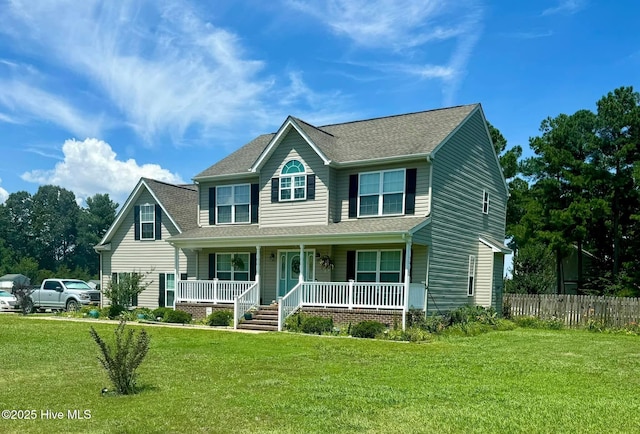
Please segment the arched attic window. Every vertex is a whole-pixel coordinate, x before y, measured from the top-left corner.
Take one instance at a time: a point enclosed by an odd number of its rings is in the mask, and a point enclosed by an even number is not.
[[[279,186],[279,200],[282,201],[305,200],[307,197],[307,177],[304,165],[299,160],[291,160],[285,164],[281,171]]]

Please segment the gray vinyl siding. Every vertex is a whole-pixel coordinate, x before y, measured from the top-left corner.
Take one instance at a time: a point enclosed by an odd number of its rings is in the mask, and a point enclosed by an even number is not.
[[[504,240],[506,204],[507,197],[500,167],[496,160],[495,153],[486,132],[481,113],[478,109],[436,153],[433,160],[432,201],[431,226],[432,244],[429,283],[430,294],[441,311],[450,310],[468,303],[467,288],[467,276],[469,255],[477,255],[479,235],[486,234],[498,240]],[[483,189],[490,192],[490,207],[488,216],[482,213]]]
[[[491,248],[487,246],[482,242],[478,242],[478,250],[476,266],[475,304],[486,307],[490,307],[492,300],[492,294],[494,267],[494,254]]]
[[[270,227],[294,225],[309,225],[328,224],[329,208],[329,168],[318,155],[295,129],[291,129],[277,147],[261,169],[260,196],[260,208],[259,223],[261,227]],[[271,203],[271,178],[279,176],[284,165],[293,158],[305,164],[306,174],[316,174],[315,199],[300,201],[287,201]]]
[[[163,212],[162,219],[162,240],[146,240],[142,241],[134,239],[134,207],[132,206],[120,225],[115,232],[111,240],[111,251],[104,256],[102,282],[107,285],[111,277],[111,273],[135,272],[149,273],[146,280],[148,287],[138,296],[138,305],[145,307],[154,308],[158,307],[159,292],[158,273],[173,273],[175,269],[175,249],[164,240],[179,233],[173,225],[167,215]],[[147,191],[143,191],[133,204],[137,205],[156,202]],[[180,272],[187,272],[187,257],[184,252],[180,250]]]
[[[337,193],[335,203],[336,209],[334,215],[342,221],[349,219],[349,178],[353,174],[386,170],[417,168],[417,173],[415,211],[416,216],[429,214],[429,195],[430,177],[429,163],[424,159],[406,162],[345,169],[337,171],[335,178],[334,176],[335,184],[331,186]]]

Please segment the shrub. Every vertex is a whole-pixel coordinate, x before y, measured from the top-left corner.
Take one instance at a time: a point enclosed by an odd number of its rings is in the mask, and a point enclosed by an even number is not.
[[[125,307],[124,307],[120,305],[113,304],[108,307],[107,314],[108,318],[113,319],[118,318],[122,313],[126,311]]]
[[[288,317],[285,321],[284,325],[287,330],[293,332],[298,332],[298,333],[302,331],[302,324],[306,316],[301,313],[297,313]]]
[[[153,318],[160,321],[166,321],[166,316],[167,316],[169,312],[173,311],[173,309],[166,307],[161,307],[154,309],[152,312]]]
[[[333,318],[325,318],[317,316],[309,316],[303,319],[301,326],[302,333],[313,334],[319,334],[331,332],[333,329]]]
[[[449,321],[447,317],[440,315],[433,315],[424,319],[424,323],[421,328],[427,331],[427,332],[437,334],[443,332],[449,324]]]
[[[210,326],[229,326],[233,319],[233,312],[230,310],[216,310],[208,316],[206,320],[206,324]]]
[[[459,324],[463,324],[471,322],[479,322],[483,324],[495,325],[497,318],[497,312],[492,308],[487,309],[482,306],[463,306],[452,311],[448,314],[450,325]]]
[[[187,312],[179,310],[171,310],[165,314],[164,321],[168,323],[178,323],[183,324],[190,323],[192,319],[192,315]]]
[[[105,369],[115,389],[115,393],[126,395],[136,393],[137,389],[136,379],[137,380],[136,370],[142,362],[146,355],[149,348],[150,338],[144,329],[136,335],[132,329],[125,330],[125,321],[121,320],[114,332],[115,336],[115,345],[113,348],[103,340],[91,326],[90,334],[100,349],[101,355],[98,356],[98,360]]]
[[[374,338],[385,330],[386,326],[380,322],[371,320],[366,320],[368,321],[363,321],[351,327],[351,336],[355,337],[366,338]]]

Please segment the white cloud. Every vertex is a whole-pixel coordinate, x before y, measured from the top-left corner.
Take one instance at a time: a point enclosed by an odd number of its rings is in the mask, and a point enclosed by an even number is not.
[[[88,116],[80,111],[63,99],[54,94],[42,90],[20,81],[12,80],[0,80],[0,103],[27,117],[37,117],[46,121],[54,123],[65,128],[69,131],[80,136],[96,135],[100,132],[102,122],[99,118]],[[12,123],[20,123],[13,118],[0,113],[0,121]]]
[[[108,143],[94,138],[88,138],[83,141],[67,140],[61,148],[65,159],[55,165],[54,169],[48,170],[34,170],[23,174],[22,179],[33,183],[58,185],[74,192],[77,197],[83,200],[98,193],[108,193],[112,199],[122,204],[138,181],[140,177],[147,177],[166,182],[179,184],[184,183],[180,176],[169,171],[156,164],[147,164],[139,165],[135,160],[131,159],[124,161],[117,159],[117,155]]]
[[[150,143],[158,133],[169,133],[176,142],[189,130],[196,130],[205,135],[213,128],[230,128],[230,123],[249,116],[262,118],[262,103],[273,85],[273,79],[259,77],[264,66],[263,62],[248,58],[240,41],[233,33],[205,22],[188,3],[174,1],[160,2],[104,2],[99,0],[73,1],[31,1],[15,0],[5,7],[0,22],[0,31],[9,34],[59,68],[88,82],[95,93],[92,98],[105,98],[102,109],[117,110],[124,121]],[[81,125],[69,131],[83,129],[83,119],[72,119],[68,112],[61,124],[69,126],[67,120],[77,120]],[[35,114],[42,114],[33,106],[28,106]],[[44,101],[45,105],[56,101]]]
[[[547,15],[562,14],[574,14],[578,12],[585,7],[585,0],[561,0],[557,6],[545,9],[542,13],[543,16]]]
[[[9,195],[9,194],[6,190],[1,187],[0,188],[0,204],[3,204],[7,199]],[[2,182],[1,178],[0,180],[0,184]]]
[[[358,47],[366,49],[386,50],[404,59],[388,65],[388,70],[393,72],[400,71],[426,79],[442,79],[444,86],[443,91],[445,104],[451,104],[460,82],[465,74],[466,66],[482,30],[481,21],[483,12],[480,2],[476,0],[463,0],[456,2],[440,0],[333,0],[326,2],[320,2],[304,0],[288,0],[291,6],[316,18],[332,30],[335,34],[349,38]],[[446,61],[439,60],[423,64],[416,63],[416,52],[436,60],[432,53],[444,41],[453,41]],[[379,63],[369,65],[375,69],[379,69],[383,66]]]

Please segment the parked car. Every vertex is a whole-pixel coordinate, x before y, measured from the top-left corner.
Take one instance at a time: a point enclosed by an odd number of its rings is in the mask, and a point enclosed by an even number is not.
[[[100,291],[92,289],[86,282],[76,279],[62,279],[55,278],[44,280],[39,288],[34,290],[26,301],[25,311],[30,312],[41,309],[47,309],[60,310],[65,309],[69,311],[76,310],[82,306],[99,305],[101,295]]]
[[[0,290],[0,310],[13,310],[17,308],[18,304],[17,298],[12,294],[4,290]]]

